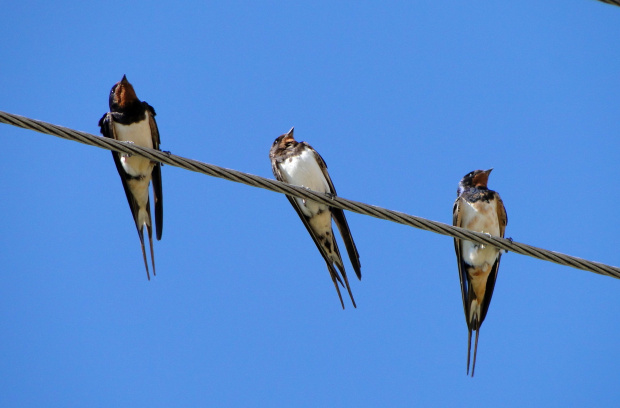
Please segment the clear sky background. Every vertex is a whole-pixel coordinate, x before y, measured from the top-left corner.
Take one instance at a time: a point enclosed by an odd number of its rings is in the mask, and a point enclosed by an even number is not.
[[[350,281],[359,308],[342,310],[322,258],[285,196],[167,166],[163,167],[164,219],[163,239],[155,244],[157,277],[147,282],[135,227],[110,152],[7,125],[0,125],[2,148],[0,217],[0,407],[81,407],[260,406],[279,407],[470,406],[615,406],[620,398],[620,281],[510,253],[503,257],[490,311],[481,329],[475,379],[466,377],[467,334],[452,238],[346,212],[361,258],[363,279]],[[471,170],[494,167],[488,186],[502,194],[509,218],[506,234],[517,241],[620,266],[619,166],[620,8],[589,0],[516,1],[284,2],[106,2],[26,1],[5,3],[0,20],[0,109],[99,135],[98,120],[108,109],[108,90],[126,74],[140,97],[155,107],[164,151],[271,178],[268,151],[274,139],[294,125],[296,138],[308,142],[323,155],[340,196],[449,223],[458,181]]]

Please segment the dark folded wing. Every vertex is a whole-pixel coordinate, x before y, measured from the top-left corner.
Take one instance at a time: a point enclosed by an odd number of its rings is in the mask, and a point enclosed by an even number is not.
[[[305,216],[296,198],[292,196],[286,195],[287,198],[293,207],[306,228],[322,256],[328,265],[330,270],[335,276],[342,286],[343,283],[339,275],[336,273],[332,262],[312,227],[311,227],[307,216]],[[279,168],[275,159],[272,159],[272,170],[277,180],[284,182],[286,182],[283,178]],[[340,259],[340,254],[332,233],[333,248]]]
[[[361,279],[361,264],[359,258],[359,254],[355,244],[351,233],[343,210],[338,208],[330,207],[330,209],[333,218],[339,230],[347,251],[351,263],[358,278]],[[337,196],[336,191],[330,176],[327,170],[327,166],[324,160],[317,151],[308,146],[313,152],[325,178],[328,183],[330,189],[330,193],[334,196]]]
[[[113,159],[122,182],[123,187],[138,231],[141,229],[138,225],[138,216],[139,206],[130,189],[127,181],[129,177],[122,166],[119,153],[112,151]],[[112,113],[108,112],[103,116],[99,122],[100,129],[103,136],[117,140],[114,130],[114,126],[113,125],[114,121]]]
[[[466,320],[469,327],[469,310],[468,293],[469,285],[467,273],[467,266],[462,259],[462,243],[460,239],[455,238],[454,243],[457,260],[462,298]],[[453,208],[453,225],[457,227],[462,227],[461,203],[462,199],[460,197],[456,199]]]
[[[155,165],[152,172],[152,178],[154,199],[155,213],[156,235],[157,239],[160,240],[162,235],[163,227],[163,199],[162,186],[161,165],[158,161]],[[145,102],[143,102],[147,111],[152,138],[153,148],[160,151],[160,137],[157,125],[154,116],[155,116],[155,112],[153,108]]]
[[[505,233],[505,229],[507,225],[508,219],[506,211],[502,200],[500,196],[496,192],[496,201],[498,218],[500,231],[500,235],[503,239]]]
[[[500,252],[490,272],[487,280],[485,294],[482,303],[481,307],[481,311],[480,324],[483,322],[486,316],[492,297],[497,277],[501,256],[501,252]]]
[[[500,251],[496,260],[488,277],[485,294],[481,308],[481,323],[485,319],[492,297],[498,273],[502,252]],[[500,237],[504,238],[507,222],[507,214],[504,206],[499,194],[495,193],[495,199],[500,231]]]
[[[343,211],[342,209],[330,207],[330,209],[334,220],[339,230],[344,243],[352,265],[359,280],[361,280],[361,264],[359,259],[359,255]]]

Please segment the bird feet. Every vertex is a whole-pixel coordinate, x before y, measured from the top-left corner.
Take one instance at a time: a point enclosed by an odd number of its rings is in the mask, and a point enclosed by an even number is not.
[[[121,152],[120,155],[120,157],[124,158],[128,158],[133,156],[133,155],[129,153]],[[121,143],[131,144],[135,144],[134,143],[133,141],[121,141]]]

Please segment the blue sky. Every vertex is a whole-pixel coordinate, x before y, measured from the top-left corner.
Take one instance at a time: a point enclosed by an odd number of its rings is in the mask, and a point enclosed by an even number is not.
[[[154,245],[158,276],[147,282],[134,225],[111,155],[107,151],[0,124],[5,155],[1,162],[0,293],[0,405],[4,407],[77,406],[193,406],[348,407],[480,404],[484,406],[610,406],[618,401],[620,281],[510,253],[504,256],[489,313],[481,329],[475,379],[465,376],[467,335],[452,239],[357,214],[346,214],[361,257],[363,280],[350,282],[359,308],[342,310],[322,258],[287,200],[281,195],[165,166],[163,170],[164,220],[163,239]],[[262,2],[181,3],[133,2],[13,2],[4,6],[0,22],[1,110],[97,134],[97,121],[108,109],[108,91],[125,73],[141,99],[155,107],[164,151],[271,178],[268,151],[274,139],[294,125],[296,139],[307,141],[323,155],[340,196],[449,223],[458,180],[471,170],[495,167],[488,186],[502,194],[509,219],[506,235],[518,241],[619,266],[618,123],[620,8],[589,0],[523,1],[515,2],[416,1],[412,2]]]

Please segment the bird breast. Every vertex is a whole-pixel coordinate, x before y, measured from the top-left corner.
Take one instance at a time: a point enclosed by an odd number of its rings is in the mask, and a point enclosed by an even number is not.
[[[473,231],[490,234],[496,236],[500,235],[499,223],[497,213],[497,204],[495,200],[488,202],[481,200],[471,203],[463,200],[462,227]],[[464,259],[469,265],[476,266],[493,265],[500,250],[492,246],[482,245],[468,241],[463,241],[462,246],[462,254]]]
[[[289,158],[278,164],[280,168],[282,176],[287,183],[304,187],[319,192],[327,193],[331,192],[327,181],[321,169],[313,152],[305,148],[299,155]],[[296,198],[297,201],[305,215],[311,217],[326,210],[327,206],[313,201]]]
[[[129,125],[125,125],[114,122],[116,139],[120,141],[131,142],[142,147],[153,148],[153,140],[148,116],[146,114],[144,120]],[[154,164],[148,159],[137,156],[121,156],[121,162],[124,169],[128,174],[134,177],[147,177],[151,174]]]

